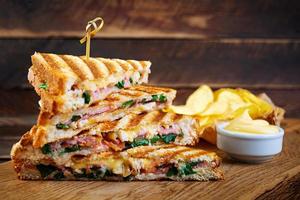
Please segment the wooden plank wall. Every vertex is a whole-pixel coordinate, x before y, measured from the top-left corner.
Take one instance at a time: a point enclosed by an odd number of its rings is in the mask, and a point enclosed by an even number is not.
[[[105,1],[87,0],[83,1],[79,0],[46,0],[42,1],[32,0],[18,1],[0,0],[0,95],[0,159],[4,160],[9,159],[9,150],[11,146],[35,121],[38,111],[37,96],[27,82],[27,71],[30,64],[30,57],[35,51],[82,55],[86,48],[78,43],[87,22],[97,16],[102,16],[105,20],[105,26],[92,42],[92,55],[97,56],[142,59],[148,59],[152,61],[152,74],[150,80],[151,84],[174,87],[178,90],[178,96],[175,103],[183,103],[186,97],[201,84],[208,84],[215,89],[222,87],[243,87],[249,89],[255,93],[266,92],[274,100],[277,105],[284,107],[287,111],[287,117],[300,118],[300,2],[296,0],[292,1],[259,0],[253,1],[223,0],[150,0],[109,0]]]

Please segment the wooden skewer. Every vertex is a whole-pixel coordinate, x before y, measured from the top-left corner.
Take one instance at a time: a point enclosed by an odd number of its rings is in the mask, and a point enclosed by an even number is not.
[[[104,20],[100,17],[98,17],[94,19],[90,21],[89,21],[86,27],[86,31],[85,35],[80,41],[80,42],[82,45],[85,41],[86,43],[86,58],[89,59],[90,55],[90,41],[92,37],[94,37],[97,32],[102,28],[104,24]],[[98,24],[97,26],[97,22],[100,22],[99,26]]]

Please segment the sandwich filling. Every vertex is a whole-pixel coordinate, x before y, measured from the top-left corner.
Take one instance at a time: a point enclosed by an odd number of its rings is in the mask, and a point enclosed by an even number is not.
[[[166,179],[174,177],[185,177],[194,175],[201,172],[202,169],[209,168],[214,169],[219,166],[219,162],[216,159],[210,162],[201,160],[197,160],[199,161],[173,163],[161,164],[157,165],[145,166],[145,168],[138,169],[130,168],[133,166],[126,166],[124,161],[121,166],[122,170],[121,172],[109,165],[89,165],[83,168],[78,169],[74,169],[70,167],[50,165],[39,164],[35,166],[40,173],[42,178],[45,179],[64,180],[65,178],[77,180],[86,180],[84,179],[93,180],[113,180],[114,177],[117,180],[123,180],[127,181],[132,180],[134,176],[139,177],[147,176],[147,174],[160,179]],[[123,175],[123,168],[127,168],[124,171],[129,172],[124,174]]]
[[[184,123],[174,123],[171,125],[157,125],[153,126],[139,127],[133,130],[118,130],[107,132],[98,132],[97,127],[88,131],[83,131],[79,134],[68,139],[64,139],[46,144],[40,149],[42,153],[50,157],[57,159],[68,159],[74,155],[85,155],[107,151],[121,151],[140,146],[152,146],[164,144],[192,145],[198,139],[193,135],[197,135],[196,128],[192,124],[187,127]]]
[[[68,92],[60,97],[60,100],[57,101],[57,106],[58,112],[61,112],[58,107],[64,107],[65,110],[73,111],[83,107],[87,107],[92,104],[96,102],[100,101],[104,99],[110,94],[118,91],[124,88],[128,88],[132,86],[140,84],[146,81],[147,77],[145,76],[142,77],[142,74],[138,72],[134,72],[132,76],[125,75],[124,79],[115,83],[109,84],[108,86],[100,88],[97,88],[93,90],[86,90],[81,87],[78,86],[77,87],[75,83]],[[93,87],[83,87],[86,88],[95,88]],[[45,83],[40,84],[45,86]],[[44,102],[40,102],[41,104]]]
[[[104,106],[96,107],[98,106],[93,106],[88,109],[86,113],[75,114],[70,117],[69,120],[56,123],[56,129],[61,129],[66,130],[71,128],[72,130],[84,127],[84,125],[89,123],[89,121],[93,121],[92,118],[102,114],[105,113],[112,112],[121,109],[136,108],[142,106],[143,106],[143,108],[151,107],[149,108],[158,107],[162,104],[170,104],[172,100],[168,99],[166,95],[164,94],[158,94],[156,95],[152,95],[146,98],[138,99],[133,99],[118,103],[119,104],[109,104]],[[146,109],[144,110],[148,110],[150,109]]]

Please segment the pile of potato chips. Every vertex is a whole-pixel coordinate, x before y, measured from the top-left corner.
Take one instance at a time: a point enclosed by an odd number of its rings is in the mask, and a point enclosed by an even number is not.
[[[197,89],[194,93],[189,96],[187,100],[185,105],[175,106],[174,105],[168,108],[168,110],[179,114],[183,114],[195,116],[200,118],[200,126],[204,128],[208,126],[212,126],[217,120],[230,120],[235,118],[240,115],[247,109],[252,119],[260,118],[264,118],[273,112],[273,105],[259,98],[247,90],[243,89],[232,89],[226,88],[220,89],[214,92],[212,90],[209,86],[203,85]]]

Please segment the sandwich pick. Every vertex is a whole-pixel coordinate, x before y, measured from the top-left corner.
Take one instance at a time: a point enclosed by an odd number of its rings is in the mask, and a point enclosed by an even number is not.
[[[85,35],[80,41],[80,42],[82,45],[85,41],[86,43],[86,58],[89,59],[90,55],[90,42],[91,38],[95,36],[97,32],[101,30],[104,24],[104,20],[100,17],[98,17],[94,19],[90,21],[89,21],[86,27],[86,31]],[[97,22],[100,22],[99,26],[98,24],[97,26]]]

